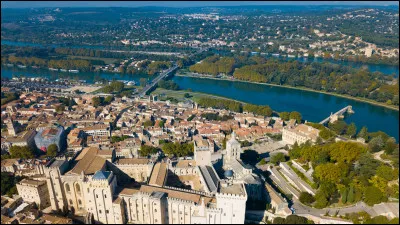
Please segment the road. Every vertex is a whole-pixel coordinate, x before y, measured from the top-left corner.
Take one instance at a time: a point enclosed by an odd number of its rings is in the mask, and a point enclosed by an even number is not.
[[[360,202],[354,205],[349,207],[337,208],[330,208],[318,209],[307,206],[295,200],[293,206],[291,207],[295,209],[296,214],[310,214],[315,216],[319,216],[324,215],[327,213],[330,215],[335,215],[337,211],[339,216],[340,215],[344,215],[347,213],[352,213],[356,212],[365,211],[373,217],[373,216],[377,216],[377,213],[371,207],[367,205],[363,202]]]
[[[162,79],[163,79],[169,75],[172,72],[179,67],[175,64],[174,65],[174,66],[169,69],[161,74],[151,81],[151,83],[146,85],[141,91],[136,94],[141,97],[142,97],[152,88]]]

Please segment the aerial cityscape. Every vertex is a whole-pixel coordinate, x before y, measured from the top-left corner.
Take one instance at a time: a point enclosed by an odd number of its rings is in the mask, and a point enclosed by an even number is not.
[[[1,224],[399,224],[399,3],[390,1],[283,2],[139,1],[64,2],[22,1],[1,1]]]

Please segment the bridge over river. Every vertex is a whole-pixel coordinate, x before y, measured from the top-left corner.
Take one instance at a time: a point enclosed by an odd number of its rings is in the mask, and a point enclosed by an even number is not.
[[[143,97],[156,86],[159,81],[165,78],[166,78],[174,72],[178,67],[178,66],[175,61],[174,66],[161,73],[141,90],[140,92],[136,94],[136,96]],[[208,48],[200,48],[198,51],[188,56],[189,59],[197,54],[199,54],[202,52],[208,50]]]
[[[349,105],[345,107],[333,114],[331,112],[331,115],[325,119],[320,122],[320,124],[325,124],[329,122],[333,123],[334,122],[338,120],[339,118],[343,117],[343,114],[347,112],[348,113],[354,113],[354,112],[351,105]]]

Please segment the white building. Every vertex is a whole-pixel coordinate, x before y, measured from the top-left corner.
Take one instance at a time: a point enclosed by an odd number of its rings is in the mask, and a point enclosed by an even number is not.
[[[316,141],[319,135],[319,130],[310,126],[303,124],[301,124],[294,128],[289,128],[287,127],[283,128],[282,135],[282,140],[287,143],[289,144],[293,144],[296,142],[299,144],[305,143],[306,141],[310,140],[314,142]]]
[[[109,224],[138,223],[158,224],[175,223],[217,224],[226,223],[244,224],[247,194],[244,184],[240,182],[228,183],[219,180],[212,166],[196,166],[197,162],[188,163],[193,167],[179,168],[179,174],[196,174],[203,177],[202,186],[211,186],[211,182],[217,188],[214,193],[183,189],[165,186],[166,181],[170,172],[168,163],[158,163],[153,166],[151,162],[146,159],[124,159],[115,163],[107,161],[107,156],[100,152],[105,151],[93,148],[86,148],[70,160],[59,158],[54,159],[44,166],[44,171],[50,198],[51,210],[71,211],[76,215],[80,215],[99,223]],[[142,184],[129,182],[125,185],[119,186],[117,181],[122,182],[126,175],[132,178],[143,181],[149,184]],[[196,168],[206,168],[207,174]]]

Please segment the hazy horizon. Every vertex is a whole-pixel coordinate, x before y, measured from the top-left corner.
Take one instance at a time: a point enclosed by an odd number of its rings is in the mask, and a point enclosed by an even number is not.
[[[186,1],[168,1],[164,2],[160,1],[138,1],[134,2],[116,1],[107,1],[109,2],[102,1],[98,2],[88,1],[64,1],[60,2],[48,1],[1,1],[1,8],[41,8],[64,7],[144,7],[148,6],[161,7],[171,7],[175,8],[186,7],[204,7],[235,6],[280,5],[325,5],[327,6],[332,5],[336,6],[345,5],[378,6],[399,5],[399,1],[331,1],[324,1],[320,2],[316,1],[271,1],[267,2],[253,1],[242,2],[236,1]]]

